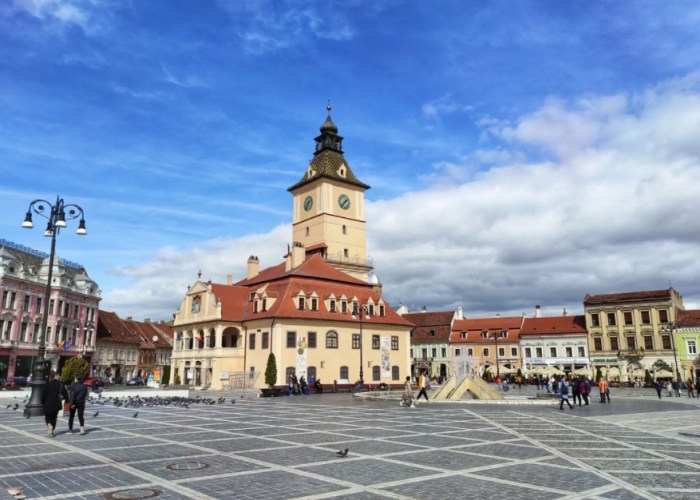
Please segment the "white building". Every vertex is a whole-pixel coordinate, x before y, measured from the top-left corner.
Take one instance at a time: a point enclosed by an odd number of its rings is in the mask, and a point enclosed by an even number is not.
[[[522,358],[525,371],[539,368],[553,367],[566,373],[581,369],[589,369],[590,365],[584,316],[564,316],[554,317],[542,317],[526,318],[520,332]]]

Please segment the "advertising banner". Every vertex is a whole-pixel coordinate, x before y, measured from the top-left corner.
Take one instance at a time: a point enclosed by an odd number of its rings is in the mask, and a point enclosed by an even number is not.
[[[297,357],[296,374],[298,380],[302,376],[307,377],[307,344],[306,337],[299,335],[297,338]]]
[[[381,362],[382,378],[391,376],[390,347],[390,337],[382,337],[381,342]]]

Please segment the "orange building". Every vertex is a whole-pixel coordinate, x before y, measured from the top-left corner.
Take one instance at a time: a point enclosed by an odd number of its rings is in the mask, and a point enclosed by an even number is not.
[[[482,375],[487,371],[493,375],[516,372],[521,366],[521,359],[519,337],[524,318],[524,317],[503,317],[454,320],[450,341],[453,355],[457,357],[472,357],[480,370]]]

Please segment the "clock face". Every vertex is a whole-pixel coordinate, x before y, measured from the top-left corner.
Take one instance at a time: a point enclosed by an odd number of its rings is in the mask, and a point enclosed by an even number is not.
[[[304,201],[303,207],[304,205],[304,210],[308,212],[312,208],[313,204],[313,199],[311,196],[307,196]]]
[[[344,194],[343,194],[339,196],[338,201],[339,205],[341,209],[345,210],[349,209],[350,205],[350,200],[348,196]]]

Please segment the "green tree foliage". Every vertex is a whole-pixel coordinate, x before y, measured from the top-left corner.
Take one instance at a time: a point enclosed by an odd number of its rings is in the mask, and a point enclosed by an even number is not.
[[[601,369],[598,367],[596,370],[596,381],[600,381],[603,378]]]
[[[276,359],[273,353],[270,353],[268,357],[267,364],[265,372],[265,381],[266,385],[272,387],[276,384],[277,380],[277,372]]]
[[[646,386],[647,385],[653,385],[653,378],[648,369],[645,369],[645,373],[644,378]]]
[[[163,367],[160,384],[169,384],[170,377],[171,371],[171,365],[167,365]]]
[[[90,368],[87,361],[78,357],[72,357],[66,361],[60,375],[62,382],[67,386],[72,385],[78,377],[82,377],[83,379],[88,378]]]

